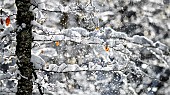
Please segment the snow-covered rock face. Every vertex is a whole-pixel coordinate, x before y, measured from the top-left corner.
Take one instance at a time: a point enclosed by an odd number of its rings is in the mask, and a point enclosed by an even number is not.
[[[145,1],[139,0],[105,0],[107,1],[99,0],[31,0],[32,4],[33,4],[30,9],[35,15],[36,19],[32,21],[33,29],[32,57],[30,61],[33,63],[38,78],[34,80],[33,93],[39,94],[38,86],[37,83],[39,83],[45,93],[55,95],[61,94],[62,95],[141,95],[155,95],[160,94],[169,95],[170,73],[169,34],[170,26],[169,22],[170,8],[169,4],[167,0],[156,0],[158,1],[150,0]],[[6,15],[11,15],[11,24],[8,26],[0,24],[0,77],[0,94],[5,94],[10,91],[16,92],[18,78],[23,77],[18,70],[16,63],[17,59],[15,56],[15,46],[16,46],[14,29],[16,28],[15,23],[15,15],[17,10],[13,1],[5,0],[1,0],[0,2],[3,12],[0,16],[5,22]],[[21,29],[27,26],[23,23],[20,27]],[[9,8],[10,4],[14,4],[13,8]],[[63,16],[65,12],[69,16]]]

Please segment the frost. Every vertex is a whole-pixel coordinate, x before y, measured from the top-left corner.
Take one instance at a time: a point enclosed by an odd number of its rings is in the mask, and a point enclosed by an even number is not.
[[[49,57],[54,57],[58,55],[55,49],[53,48],[44,48],[39,50],[42,51],[40,55],[43,55]]]
[[[117,32],[114,30],[108,27],[107,26],[104,30],[105,32],[105,36],[108,38],[121,38],[126,39],[127,38],[127,34],[121,32]]]
[[[64,62],[63,64],[60,65],[58,69],[59,72],[61,72],[68,67],[67,66]]]
[[[145,69],[149,66],[146,64],[142,64],[141,68],[142,67],[144,69]]]
[[[22,28],[25,28],[26,26],[26,24],[24,23],[22,23]]]
[[[161,51],[169,52],[169,47],[168,47],[164,44],[158,41],[154,43],[155,47],[158,47],[156,48],[163,50]]]
[[[65,29],[67,30],[63,30],[62,32],[65,36],[70,37],[70,40],[73,41],[77,42],[81,42],[81,34],[75,30],[69,29]]]
[[[157,90],[157,87],[153,87],[152,90],[154,92],[158,91]]]
[[[79,70],[79,66],[76,64],[70,65],[70,64],[66,66],[68,67],[63,70],[64,72],[69,71],[75,71]]]
[[[34,65],[35,70],[36,69],[40,69],[44,68],[44,67],[46,63],[41,57],[34,54],[32,54],[31,61]]]
[[[50,41],[55,40],[57,41],[58,40],[64,40],[65,36],[63,35],[52,35],[48,36],[44,35],[39,35],[35,33],[33,33],[34,39],[35,40],[42,40],[42,39],[46,41],[47,40],[48,41],[52,40]],[[76,40],[76,39],[75,38],[75,40]]]
[[[57,95],[59,94],[64,95],[147,95],[155,95],[159,94],[164,95],[169,95],[169,68],[170,64],[169,49],[170,44],[169,41],[169,32],[170,26],[168,22],[169,8],[167,0],[156,0],[158,1],[150,0],[146,1],[138,0],[122,0],[118,1],[112,0],[107,0],[105,1],[99,0],[36,0],[31,0],[31,5],[30,10],[35,15],[35,19],[30,23],[33,25],[32,30],[33,40],[31,54],[31,61],[34,66],[34,71],[38,77],[33,77],[33,94],[37,95],[40,92],[38,88],[40,88],[44,94]],[[11,1],[7,0],[2,0],[0,3],[2,11],[0,15],[1,19],[5,22],[6,16],[10,15],[11,23],[9,26],[0,23],[0,60],[0,94],[11,94],[10,92],[14,91],[14,94],[17,90],[17,80],[23,77],[18,70],[16,63],[18,60],[15,55],[16,45],[16,37],[15,30],[22,29],[26,26],[23,22],[21,26],[17,27],[16,22],[16,14],[17,9],[14,0]],[[59,45],[55,45],[57,41]],[[110,49],[106,51],[106,47]]]
[[[57,71],[58,70],[58,66],[55,64],[49,64],[47,71]]]
[[[37,11],[36,19],[39,20],[43,19],[44,17],[44,16],[41,11]]]
[[[163,4],[163,0],[156,0],[158,1],[152,0],[148,0],[151,2],[158,3],[159,4]]]
[[[11,77],[12,76],[11,73],[7,73],[5,74],[1,73],[0,76],[0,80],[7,79]]]
[[[170,29],[170,23],[167,23],[168,29]]]
[[[143,36],[136,35],[132,37],[134,38],[131,39],[132,42],[143,45],[149,46],[153,46],[153,42],[149,39]]]
[[[89,33],[86,29],[79,27],[74,27],[76,28],[71,28],[70,31],[76,31],[81,34],[81,36],[87,37],[88,35],[89,37]]]

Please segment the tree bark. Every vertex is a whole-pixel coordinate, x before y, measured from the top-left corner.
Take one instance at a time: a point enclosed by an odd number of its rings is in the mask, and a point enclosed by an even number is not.
[[[15,0],[15,1],[17,8],[17,17],[16,15],[17,24],[16,35],[17,33],[16,40],[17,38],[16,54],[18,58],[18,60],[17,64],[19,68],[21,78],[22,79],[18,80],[18,84],[17,91],[16,95],[32,95],[33,82],[32,81],[33,63],[32,65],[30,61],[31,57],[31,52],[32,34],[32,28],[31,21],[34,18],[32,12],[30,11],[29,10],[31,3],[30,5],[30,0]]]

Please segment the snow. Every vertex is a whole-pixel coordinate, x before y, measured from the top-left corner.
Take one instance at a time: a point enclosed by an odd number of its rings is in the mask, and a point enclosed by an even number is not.
[[[167,51],[169,51],[169,47],[168,47],[164,44],[158,41],[154,43],[155,47],[157,47],[157,48],[162,50],[163,51],[169,52]]]
[[[34,54],[32,54],[31,61],[33,64],[36,70],[37,69],[42,69],[45,65],[46,63],[41,57]]]
[[[152,90],[154,92],[158,91],[157,90],[157,87],[153,87]]]
[[[58,69],[58,72],[61,72],[67,68],[67,65],[64,63],[60,65]]]
[[[79,66],[77,64],[73,64],[73,65],[68,64],[67,66],[68,67],[64,69],[63,72],[71,71],[75,71],[79,70]]]
[[[142,64],[141,68],[142,67],[144,69],[145,69],[149,66],[146,64]]]
[[[154,2],[159,4],[163,4],[163,0],[155,0],[157,1],[153,0],[149,0],[150,2]]]
[[[81,34],[75,30],[71,30],[67,29],[68,30],[63,30],[62,32],[65,36],[70,37],[70,40],[73,41],[77,42],[81,42]]]
[[[165,87],[165,85],[169,84],[169,81],[164,82],[169,75],[168,74],[162,78],[160,76],[165,74],[169,67],[170,58],[169,55],[169,31],[170,27],[168,15],[169,11],[169,7],[168,4],[163,5],[163,0],[158,0],[156,1],[152,0],[144,1],[140,0],[114,1],[90,0],[90,2],[86,2],[86,0],[78,1],[70,0],[70,2],[62,2],[62,0],[31,0],[32,3],[39,7],[35,9],[33,4],[30,9],[34,13],[35,18],[31,23],[33,26],[33,44],[37,44],[31,49],[31,62],[33,63],[35,71],[39,79],[33,79],[34,84],[33,87],[33,93],[39,94],[38,88],[36,83],[40,83],[44,93],[54,95],[58,94],[73,95],[98,95],[102,94],[115,95],[124,95],[128,94],[138,95],[141,91],[141,94],[154,94],[152,95],[160,94],[160,90]],[[16,93],[16,86],[18,78],[16,74],[20,74],[16,64],[17,58],[10,55],[15,55],[16,40],[14,31],[17,27],[15,21],[16,17],[15,15],[17,10],[14,0],[10,1],[8,0],[0,1],[1,8],[4,12],[0,16],[5,22],[6,15],[11,15],[11,24],[7,26],[0,24],[0,35],[0,84],[2,88],[9,91],[13,88]],[[60,22],[64,12],[68,14],[67,22],[67,26],[63,28]],[[22,29],[26,27],[26,24],[22,23],[22,25],[17,28]],[[131,28],[127,28],[132,24],[139,25],[139,27],[134,26]],[[164,85],[160,87],[159,82],[153,82],[156,80],[160,81]],[[168,90],[163,90],[161,94],[169,93]],[[130,18],[130,11],[133,11],[137,18],[133,14]],[[56,41],[60,42],[59,46],[54,45]],[[107,45],[110,51],[104,50]],[[14,5],[10,8],[11,3]],[[123,13],[119,11],[123,9]],[[126,11],[125,6],[128,6]]]
[[[127,34],[126,34],[122,32],[117,32],[109,27],[107,27],[104,29],[106,37],[109,38],[119,38],[126,39],[127,38]]]
[[[85,37],[89,36],[90,33],[85,29],[80,27],[73,27],[69,30],[71,31],[75,31],[81,34],[81,36]]]
[[[136,35],[135,34],[131,40],[132,42],[143,45],[152,46],[153,46],[153,42],[149,39],[143,36]]]
[[[33,33],[34,39],[35,40],[42,40],[43,39],[45,41],[50,41],[51,39],[51,41],[64,40],[64,37],[66,36],[62,35],[48,35],[50,36],[43,35],[39,35],[35,33]],[[76,36],[75,39],[76,41]],[[73,40],[74,40],[74,39],[73,38]]]
[[[0,76],[0,80],[7,79],[11,77],[12,76],[11,73],[7,73],[5,74],[1,73]]]

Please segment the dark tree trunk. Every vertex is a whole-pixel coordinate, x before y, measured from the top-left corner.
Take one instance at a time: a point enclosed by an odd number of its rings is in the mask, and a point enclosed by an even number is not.
[[[29,11],[30,5],[30,0],[15,0],[15,1],[17,8],[17,17],[16,17],[18,29],[16,29],[17,37],[16,35],[17,43],[16,50],[16,54],[18,58],[18,60],[17,64],[19,68],[21,78],[18,82],[17,93],[15,94],[20,95],[31,95],[32,93],[32,85],[33,87],[32,78],[33,66],[30,62],[31,56],[31,52],[32,34],[32,29],[31,20],[33,20],[33,16],[32,12]],[[24,27],[22,26],[27,25]],[[21,26],[21,30],[20,28]]]
[[[68,27],[68,22],[69,16],[68,18],[69,14],[65,12],[62,12],[62,16],[59,24],[60,24],[62,29],[67,29]],[[67,4],[71,1],[69,0],[60,0],[60,1],[63,6],[67,6]]]
[[[63,13],[61,19],[60,24],[62,27],[62,28],[66,29],[68,26],[67,22],[68,24],[68,13]]]

